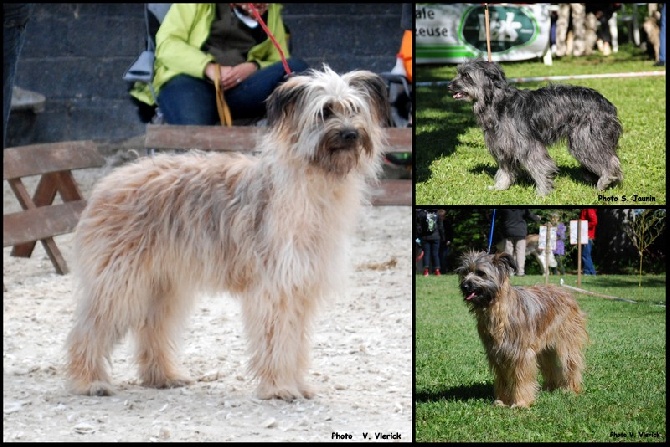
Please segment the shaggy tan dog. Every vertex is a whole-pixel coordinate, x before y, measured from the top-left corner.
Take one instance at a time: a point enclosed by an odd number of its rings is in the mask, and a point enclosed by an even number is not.
[[[571,294],[560,287],[552,286],[512,287],[509,279],[510,271],[517,268],[513,257],[507,253],[498,253],[494,255],[474,251],[462,255],[461,266],[456,270],[459,275],[459,285],[465,301],[476,318],[478,332],[486,353],[490,367],[494,375],[494,404],[515,407],[528,407],[535,401],[538,388],[538,367],[544,379],[544,387],[549,390],[562,389],[580,394],[582,387],[582,373],[585,367],[584,350],[588,340],[586,328],[586,317]]]
[[[144,386],[163,388],[185,385],[190,381],[177,362],[177,349],[180,333],[198,294],[226,291],[240,298],[250,351],[250,370],[258,380],[258,397],[290,399],[314,396],[303,380],[309,365],[309,332],[319,302],[340,292],[347,276],[346,241],[353,232],[359,205],[369,197],[370,185],[380,169],[384,129],[390,117],[385,83],[372,72],[356,71],[339,76],[327,67],[307,75],[290,77],[268,100],[269,131],[261,142],[259,158],[239,154],[195,153],[178,156],[160,155],[118,169],[97,185],[77,227],[75,243],[77,308],[74,326],[67,340],[69,386],[75,394],[107,395],[113,392],[107,367],[114,346],[131,330],[136,336],[139,376]]]

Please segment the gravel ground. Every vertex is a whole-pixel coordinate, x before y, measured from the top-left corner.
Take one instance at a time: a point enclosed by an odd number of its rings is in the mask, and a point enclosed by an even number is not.
[[[58,276],[40,244],[29,259],[10,257],[10,247],[3,250],[3,280],[6,291],[3,298],[3,441],[328,441],[332,439],[412,441],[412,312],[411,207],[369,207],[362,215],[352,246],[352,271],[347,292],[322,308],[313,335],[312,363],[308,380],[318,393],[313,400],[286,401],[262,401],[253,397],[255,385],[244,371],[247,359],[238,303],[229,296],[201,297],[185,333],[182,360],[196,382],[188,387],[168,390],[145,389],[138,385],[128,340],[116,348],[113,358],[113,379],[119,393],[110,397],[72,396],[65,391],[63,369],[65,338],[70,328],[74,307],[71,275]],[[76,171],[76,177],[85,196],[93,184],[109,169]],[[6,182],[3,187],[5,214],[20,208]],[[55,238],[66,260],[71,260],[72,234]],[[27,181],[28,191],[34,191],[35,181]]]

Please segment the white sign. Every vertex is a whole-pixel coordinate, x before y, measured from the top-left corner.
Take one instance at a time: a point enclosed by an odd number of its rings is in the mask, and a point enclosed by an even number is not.
[[[543,251],[546,247],[547,226],[540,226],[539,231],[539,235],[538,248]],[[551,227],[549,237],[550,235],[550,247],[552,251],[556,250],[557,232],[557,227]]]
[[[570,220],[570,245],[577,245],[577,220]],[[581,220],[581,244],[583,245],[588,244],[588,222],[585,220]]]

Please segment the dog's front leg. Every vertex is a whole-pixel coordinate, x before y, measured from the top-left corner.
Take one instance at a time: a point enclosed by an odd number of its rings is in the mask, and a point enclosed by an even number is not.
[[[313,398],[314,392],[303,382],[309,366],[309,336],[308,331],[313,313],[314,302],[298,294],[292,296],[275,290],[265,292],[259,297],[245,297],[243,305],[244,318],[249,340],[251,353],[250,369],[259,380],[259,384],[256,393],[260,399],[272,399],[276,398],[291,401],[297,398]]]
[[[494,180],[495,182],[493,186],[489,186],[489,189],[500,190],[507,190],[514,182],[516,177],[514,171],[509,167],[503,164],[500,164],[499,168],[495,175]]]

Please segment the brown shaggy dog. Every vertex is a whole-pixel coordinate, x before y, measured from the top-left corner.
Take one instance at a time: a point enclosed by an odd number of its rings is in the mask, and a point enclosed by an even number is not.
[[[512,287],[509,281],[510,270],[515,268],[515,263],[511,255],[504,253],[489,255],[483,252],[471,252],[463,255],[461,267],[457,269],[459,284],[465,300],[476,318],[478,332],[494,375],[494,388],[495,404],[516,407],[529,407],[535,400],[538,384],[537,379],[538,365],[543,376],[545,388],[552,390],[560,388],[577,393],[581,392],[582,374],[584,367],[583,350],[588,339],[585,316],[570,293],[556,286]]]
[[[240,298],[251,358],[250,369],[259,382],[257,394],[260,398],[309,398],[314,394],[303,380],[309,366],[309,331],[318,303],[340,291],[347,275],[346,243],[353,230],[359,205],[366,200],[380,167],[384,127],[390,117],[385,83],[372,72],[356,71],[339,76],[328,68],[305,75],[291,77],[268,98],[269,133],[261,141],[259,158],[239,154],[195,153],[178,156],[160,155],[120,168],[97,184],[77,228],[75,243],[75,278],[78,303],[74,325],[67,341],[67,371],[70,389],[78,394],[107,395],[113,392],[107,366],[114,346],[131,330],[136,337],[139,375],[144,386],[161,388],[185,385],[190,381],[177,362],[177,349],[180,333],[198,294],[226,291]]]

